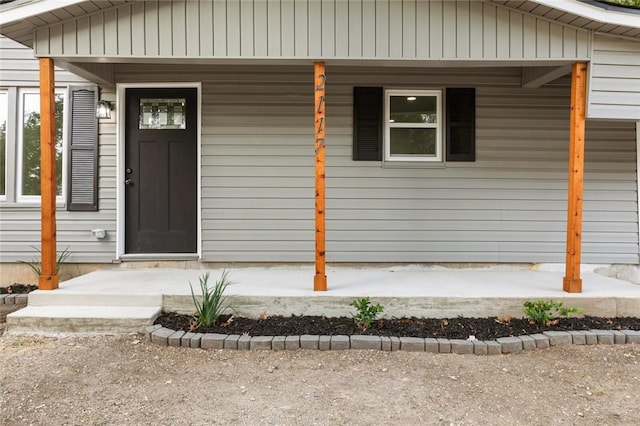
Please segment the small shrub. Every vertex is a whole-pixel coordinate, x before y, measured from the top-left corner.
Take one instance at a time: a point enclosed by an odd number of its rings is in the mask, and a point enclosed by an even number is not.
[[[524,313],[531,323],[535,323],[541,325],[551,325],[556,318],[567,318],[575,313],[580,314],[584,311],[581,308],[569,307],[564,306],[562,302],[555,302],[551,300],[539,300],[535,301],[524,301]]]
[[[357,309],[357,313],[353,317],[356,326],[363,331],[372,326],[376,319],[376,316],[383,311],[383,307],[379,304],[371,305],[371,301],[369,297],[365,297],[353,300],[351,304],[353,306]]]
[[[228,277],[228,272],[224,270],[220,278],[213,287],[209,289],[208,282],[210,275],[208,272],[199,278],[202,295],[201,296],[201,301],[198,301],[193,291],[191,283],[189,283],[192,297],[196,310],[195,318],[197,326],[208,327],[212,326],[225,311],[230,307],[226,302],[226,298],[224,295],[226,288],[233,283]]]
[[[55,273],[60,277],[62,268],[68,257],[73,253],[69,250],[69,246],[61,252],[59,254],[56,261],[56,266]],[[38,278],[42,275],[41,266],[41,255],[40,258],[29,261],[20,261],[20,263],[26,264],[32,271],[36,278]],[[42,253],[39,247],[31,246],[39,253]]]

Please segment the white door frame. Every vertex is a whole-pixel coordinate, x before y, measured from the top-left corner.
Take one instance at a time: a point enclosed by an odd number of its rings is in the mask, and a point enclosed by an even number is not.
[[[117,220],[116,227],[117,231],[116,240],[116,259],[121,260],[128,256],[125,252],[125,206],[124,189],[125,171],[126,97],[126,89],[135,88],[197,88],[197,159],[195,167],[197,167],[197,248],[196,253],[179,253],[175,254],[169,253],[135,254],[135,259],[183,259],[197,256],[197,260],[202,258],[202,225],[201,202],[201,130],[202,108],[202,84],[198,82],[158,82],[156,83],[132,83],[116,84],[116,91],[117,123],[116,130],[116,202]]]

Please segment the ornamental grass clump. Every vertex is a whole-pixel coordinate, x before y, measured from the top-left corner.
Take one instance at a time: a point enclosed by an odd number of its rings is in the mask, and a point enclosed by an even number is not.
[[[199,278],[201,290],[201,300],[199,301],[194,293],[191,283],[189,283],[192,297],[196,310],[195,318],[196,322],[196,326],[209,327],[216,323],[218,319],[230,306],[226,302],[226,298],[224,295],[226,288],[233,283],[228,277],[228,272],[225,270],[212,288],[209,288],[208,282],[210,275],[208,272],[204,274]]]
[[[61,277],[62,275],[62,268],[66,261],[72,253],[68,247],[58,254],[56,261],[55,273]],[[22,261],[18,262],[28,266],[33,273],[36,278],[38,278],[42,275],[41,266],[41,256],[40,257],[31,261]],[[40,254],[41,254],[41,249],[35,246],[31,247]]]

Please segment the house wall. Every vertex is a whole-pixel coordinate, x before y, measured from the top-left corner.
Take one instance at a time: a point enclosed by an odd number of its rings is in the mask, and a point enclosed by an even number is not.
[[[596,34],[593,46],[593,54],[590,71],[590,93],[588,109],[588,118],[626,119],[640,120],[640,42],[626,39],[616,38],[604,35]]]
[[[569,80],[538,89],[521,89],[521,68],[445,69],[327,67],[327,260],[336,261],[563,262],[566,236],[567,183],[569,124]],[[203,83],[202,163],[203,255],[206,261],[313,261],[314,250],[313,67],[236,67],[178,66],[149,68],[132,65],[116,66],[117,81],[132,82],[191,80]],[[437,88],[452,86],[477,87],[477,161],[473,163],[447,163],[445,167],[404,167],[352,161],[352,86],[383,85],[389,88]],[[589,263],[638,263],[638,216],[634,123],[589,122],[586,131],[583,261]]]
[[[587,59],[590,52],[590,32],[488,2],[461,0],[352,0],[348,1],[318,0],[220,0],[214,1],[175,0],[156,2],[132,2],[77,18],[38,28],[35,35],[34,48],[38,55],[72,57],[164,58],[301,58],[506,60],[566,60]]]
[[[40,204],[31,202],[19,202],[16,197],[17,173],[17,139],[21,124],[19,115],[17,111],[20,88],[37,88],[39,84],[38,69],[38,61],[34,59],[32,50],[4,37],[0,37],[0,90],[6,90],[9,95],[9,120],[7,124],[7,196],[5,201],[0,201],[0,261],[7,262],[19,260],[28,261],[38,257],[35,247],[40,247]],[[99,169],[100,184],[99,199],[100,212],[67,212],[63,202],[57,204],[57,226],[58,246],[60,250],[69,247],[73,254],[68,261],[99,262],[109,261],[114,258],[115,248],[115,126],[114,122],[101,121],[99,130],[101,134]],[[86,84],[89,82],[56,67],[55,75],[56,87],[65,88],[69,85]],[[106,240],[99,241],[92,237],[90,230],[94,228],[106,228],[108,233]]]
[[[327,257],[328,261],[389,262],[564,262],[569,118],[569,88],[567,79],[539,89],[521,89],[521,68],[444,69],[327,67]],[[115,66],[116,81],[130,83],[181,81],[202,81],[203,95],[202,128],[202,195],[203,261],[313,261],[314,251],[313,67],[309,66],[155,66],[123,64]],[[389,88],[438,88],[450,86],[477,87],[477,155],[474,163],[451,163],[438,167],[405,167],[352,161],[352,86],[382,85]],[[590,121],[587,126],[585,175],[583,257],[585,263],[638,263],[638,221],[634,123]],[[76,262],[112,262],[116,256],[116,122],[100,120],[100,210],[96,212],[66,212],[62,205],[57,212],[59,248],[69,247]],[[3,261],[30,260],[39,241],[39,207],[2,202],[0,209],[0,241]],[[90,228],[106,228],[107,239],[99,241],[91,237]],[[114,93],[103,92],[102,96],[114,100]]]

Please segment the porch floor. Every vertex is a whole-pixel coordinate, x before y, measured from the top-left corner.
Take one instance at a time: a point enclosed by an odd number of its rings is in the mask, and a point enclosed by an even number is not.
[[[452,268],[416,265],[384,266],[327,266],[328,292],[313,292],[314,265],[280,265],[275,266],[242,266],[227,268],[232,284],[227,290],[228,301],[239,316],[304,314],[308,315],[349,316],[354,312],[349,303],[356,297],[370,296],[373,302],[383,304],[386,317],[479,317],[509,315],[522,318],[522,303],[526,300],[550,299],[583,309],[588,316],[640,316],[640,286],[590,272],[582,273],[583,292],[570,294],[562,291],[563,271],[540,271],[496,266],[488,268]],[[126,331],[144,328],[160,310],[190,313],[194,311],[189,284],[199,293],[199,277],[208,270],[188,269],[122,269],[100,270],[63,282],[58,290],[31,292],[28,307],[7,316],[8,331],[45,333],[52,332],[108,332],[104,322],[118,316],[118,310],[128,315]],[[131,313],[137,308],[145,314],[143,323],[132,324]],[[222,269],[210,269],[210,286],[222,275]],[[76,323],[71,327],[62,327],[74,318]],[[95,325],[88,326],[92,313],[95,317]],[[30,327],[28,318],[38,318]]]

